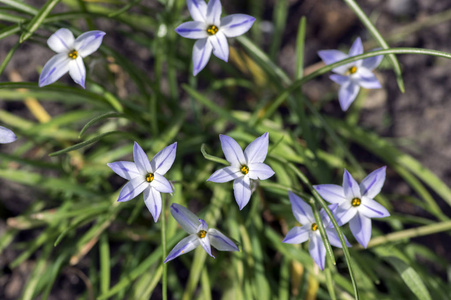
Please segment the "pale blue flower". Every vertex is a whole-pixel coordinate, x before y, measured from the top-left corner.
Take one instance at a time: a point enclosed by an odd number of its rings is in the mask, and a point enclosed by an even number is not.
[[[14,142],[17,138],[13,131],[12,131],[9,129],[2,126],[0,126],[0,144],[4,144]]]
[[[312,209],[303,199],[291,192],[289,192],[289,198],[291,203],[293,214],[298,222],[303,226],[300,227],[296,226],[289,231],[283,241],[284,243],[299,244],[309,240],[309,253],[316,264],[323,270],[325,265],[326,249],[320,233],[319,226],[316,222]],[[336,247],[342,248],[342,246],[338,235],[325,211],[322,209],[320,212],[321,219],[325,229],[330,244]],[[343,236],[348,247],[351,246],[344,235]]]
[[[251,184],[251,180],[264,180],[269,178],[274,175],[274,171],[267,165],[263,162],[267,156],[269,140],[269,134],[265,133],[247,146],[244,153],[238,143],[231,137],[224,135],[220,135],[221,144],[226,160],[232,165],[215,171],[207,181],[219,183],[227,182],[233,180],[233,186],[235,198],[239,206],[240,210],[246,206],[250,199],[252,191]]]
[[[145,204],[157,223],[162,207],[162,201],[160,193],[173,193],[171,184],[164,176],[171,167],[176,157],[176,153],[177,143],[173,143],[156,154],[153,159],[149,162],[147,155],[139,145],[135,141],[133,152],[134,163],[126,161],[120,161],[107,164],[115,173],[129,181],[121,190],[117,202],[123,202],[128,201],[134,198],[143,192]]]
[[[391,216],[387,209],[373,199],[380,192],[385,180],[386,167],[385,166],[374,171],[365,178],[359,185],[354,179],[349,172],[345,169],[343,177],[343,186],[331,184],[325,184],[313,186],[325,200],[338,206],[334,213],[335,218],[340,226],[349,222],[351,231],[356,239],[362,246],[366,248],[371,237],[371,218],[382,218]]]
[[[106,32],[96,30],[83,33],[75,40],[71,31],[65,28],[61,28],[53,34],[50,37],[47,42],[48,46],[57,53],[44,66],[39,79],[39,86],[42,87],[51,84],[68,72],[75,82],[85,88],[86,69],[83,62],[83,58],[91,54],[98,49]]]
[[[211,257],[215,258],[211,253],[211,246],[221,251],[240,251],[233,241],[217,230],[212,228],[209,229],[205,221],[199,218],[186,208],[173,202],[170,209],[172,215],[185,231],[191,235],[181,240],[170,252],[164,262],[168,262],[181,255],[190,252],[200,245]]]
[[[376,76],[372,72],[380,63],[383,59],[383,55],[380,55],[349,63],[333,69],[332,71],[338,74],[330,75],[330,79],[341,85],[339,92],[339,102],[343,111],[346,111],[355,99],[361,87],[369,89],[373,89],[382,88]],[[338,50],[326,50],[318,51],[318,54],[327,65],[358,55],[363,54],[363,46],[360,38],[357,38],[351,48],[348,55]]]
[[[203,69],[209,60],[212,52],[218,58],[227,62],[228,61],[229,51],[227,37],[235,37],[244,34],[250,29],[256,19],[251,16],[243,14],[234,14],[221,18],[222,9],[220,0],[210,0],[207,5],[204,0],[187,0],[187,6],[194,21],[186,22],[177,27],[175,31],[184,38],[197,39],[193,49],[193,74],[196,75]]]

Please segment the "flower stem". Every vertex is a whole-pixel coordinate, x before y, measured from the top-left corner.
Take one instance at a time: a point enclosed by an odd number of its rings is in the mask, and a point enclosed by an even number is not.
[[[163,273],[162,280],[162,296],[163,300],[167,300],[167,266],[164,262],[166,257],[166,231],[165,210],[166,203],[164,200],[162,204],[161,220],[162,224],[161,231],[162,256]]]

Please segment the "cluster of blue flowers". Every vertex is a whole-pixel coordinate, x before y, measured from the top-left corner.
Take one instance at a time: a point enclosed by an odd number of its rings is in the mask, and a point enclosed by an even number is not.
[[[222,10],[220,0],[211,0],[207,3],[203,0],[186,0],[193,21],[183,23],[175,29],[178,34],[188,39],[196,39],[193,50],[193,74],[197,75],[207,64],[212,53],[221,60],[228,62],[229,50],[227,37],[234,37],[247,33],[256,19],[246,14],[234,14],[221,18]],[[340,227],[349,222],[350,229],[356,239],[363,247],[367,247],[371,234],[371,219],[386,217],[390,215],[386,209],[374,200],[384,184],[386,167],[382,167],[371,173],[359,185],[348,172],[344,171],[342,186],[325,184],[315,186],[316,191],[327,201],[331,203],[330,208]],[[128,201],[143,193],[145,203],[155,222],[158,221],[162,208],[162,200],[161,193],[173,193],[172,183],[165,178],[176,158],[177,142],[159,151],[151,161],[136,141],[133,150],[134,162],[120,161],[107,164],[114,172],[128,181],[120,191],[118,202]],[[236,202],[241,210],[247,205],[259,180],[266,180],[274,175],[272,168],[264,163],[268,152],[269,134],[265,133],[248,145],[244,151],[234,139],[226,135],[219,136],[224,155],[230,166],[217,170],[206,180],[217,183],[233,181],[233,189]],[[40,75],[39,82],[40,87],[51,84],[68,72],[75,82],[85,88],[86,73],[83,58],[95,52],[101,45],[105,32],[96,30],[83,33],[76,40],[69,29],[62,28],[51,35],[47,42],[49,47],[57,53],[45,65]],[[341,247],[340,239],[325,211],[320,210],[321,222],[316,221],[311,206],[291,191],[289,195],[294,216],[302,226],[291,229],[282,242],[293,244],[298,244],[310,240],[309,249],[312,258],[320,268],[324,269],[326,252],[319,228],[323,223],[330,245]],[[172,215],[189,236],[181,240],[168,255],[165,262],[171,261],[178,256],[194,249],[200,244],[211,257],[211,246],[221,251],[239,251],[237,244],[216,229],[208,228],[207,223],[181,205],[172,204],[170,209]],[[341,86],[338,97],[342,110],[346,111],[355,99],[360,88],[381,88],[380,84],[372,72],[382,60],[383,56],[376,56],[334,68],[330,78]],[[322,60],[328,65],[363,53],[362,41],[358,37],[347,54],[337,50],[323,50],[318,53]],[[0,126],[0,143],[11,143],[17,138],[12,131]]]

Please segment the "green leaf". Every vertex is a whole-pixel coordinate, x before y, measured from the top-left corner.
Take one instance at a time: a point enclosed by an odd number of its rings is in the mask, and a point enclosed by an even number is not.
[[[49,154],[50,157],[61,155],[78,149],[86,147],[99,141],[103,139],[104,137],[112,135],[122,135],[127,136],[127,134],[123,132],[119,131],[110,131],[112,132],[107,132],[99,135],[93,138],[77,144],[55,152]]]
[[[416,296],[420,300],[431,300],[431,297],[424,283],[421,278],[415,270],[408,264],[399,258],[394,256],[390,256],[388,257],[384,257],[385,260],[390,263],[401,276],[403,280],[409,288]]]
[[[20,37],[19,42],[22,43],[30,37],[31,37],[33,33],[37,30],[44,20],[54,7],[58,4],[60,0],[49,0],[33,18],[25,29],[23,33]]]
[[[79,134],[79,138],[81,138],[88,129],[95,124],[102,120],[113,117],[118,117],[122,116],[122,114],[117,112],[108,112],[94,118],[87,123],[86,124],[82,129]]]
[[[303,76],[304,60],[304,47],[305,43],[306,27],[306,18],[304,15],[299,22],[298,31],[296,42],[296,61],[295,78],[300,80]]]
[[[20,11],[27,13],[31,15],[36,15],[38,12],[38,10],[31,6],[21,1],[11,0],[0,0],[0,3],[3,3]]]

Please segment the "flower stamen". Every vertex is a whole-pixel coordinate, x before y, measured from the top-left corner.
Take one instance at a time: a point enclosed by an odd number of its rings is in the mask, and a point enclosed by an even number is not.
[[[356,73],[357,71],[357,67],[355,66],[353,66],[347,70],[346,75],[351,75]]]
[[[78,53],[77,50],[71,50],[73,51],[69,52],[68,57],[72,59],[76,59],[78,57]]]
[[[353,207],[357,207],[361,205],[361,199],[359,198],[353,198],[351,202],[351,204]]]
[[[249,167],[246,165],[242,165],[240,169],[240,170],[243,175],[247,175],[249,171]]]
[[[149,181],[149,183],[153,181],[154,179],[154,174],[152,173],[148,173],[145,178],[148,183]]]
[[[311,230],[314,231],[316,231],[318,229],[318,225],[315,223],[314,222],[311,226]]]
[[[215,35],[218,31],[219,29],[218,27],[214,25],[210,25],[209,27],[208,25],[206,32],[207,30],[207,34],[211,35]]]
[[[205,230],[200,230],[197,235],[198,235],[199,238],[205,238],[205,237],[207,233]]]

